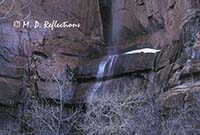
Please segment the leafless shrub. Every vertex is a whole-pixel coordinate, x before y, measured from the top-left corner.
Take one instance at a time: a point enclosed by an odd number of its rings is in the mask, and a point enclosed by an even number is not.
[[[157,131],[150,131],[153,130],[153,126],[157,124],[158,119],[156,115],[154,115],[155,113],[154,106],[152,106],[151,102],[151,98],[146,95],[148,93],[135,93],[134,88],[128,88],[126,85],[123,89],[109,90],[102,94],[96,94],[93,98],[92,102],[88,103],[87,110],[84,121],[85,122],[81,123],[81,127],[83,130],[84,134],[91,135],[128,135],[136,133],[136,134],[152,134],[156,132]],[[148,128],[150,132],[147,132]],[[142,131],[146,131],[144,132],[142,133]]]
[[[79,111],[77,110],[71,110],[63,109],[61,110],[60,106],[56,105],[43,105],[36,100],[32,101],[32,104],[25,120],[26,126],[30,129],[29,132],[31,132],[35,134],[44,135],[62,135],[69,134],[74,126],[75,121],[76,122]]]
[[[71,82],[71,80],[73,77],[71,72],[65,72],[59,73],[59,71],[52,67],[48,65],[45,71],[48,72],[47,83],[54,83],[55,87],[51,88],[51,84],[47,90],[47,93],[50,93],[48,98],[50,99],[48,100],[42,97],[33,96],[29,102],[30,102],[30,106],[27,111],[27,112],[23,118],[21,119],[25,126],[25,130],[27,130],[23,132],[30,134],[49,135],[64,135],[73,132],[72,130],[76,130],[75,123],[77,122],[80,111],[79,109],[75,109],[71,108],[68,109],[64,107],[65,103],[64,99],[67,93],[70,88]]]
[[[18,17],[22,18],[19,20],[24,20],[28,18],[29,17],[31,13],[30,6],[32,2],[32,0],[17,0],[19,1],[13,0],[0,0],[0,21],[8,19],[12,17]],[[26,9],[27,10],[28,10],[27,14],[25,15],[20,12]],[[19,8],[14,7],[19,4],[21,4],[21,6],[19,6]]]

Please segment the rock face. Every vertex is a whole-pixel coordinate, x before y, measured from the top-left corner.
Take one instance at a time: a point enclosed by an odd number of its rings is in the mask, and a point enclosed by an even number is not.
[[[190,1],[184,0],[185,1],[177,0],[163,0],[165,1],[157,0],[134,0],[136,1],[130,0],[119,0],[113,2],[114,7],[116,2],[117,3],[121,3],[115,7],[115,11],[116,11],[115,15],[117,16],[117,22],[120,22],[119,26],[121,27],[120,34],[119,34],[122,39],[121,40],[125,41],[128,39],[140,36],[145,34],[146,33],[154,33],[148,38],[148,42],[150,42],[154,44],[153,46],[162,46],[166,45],[166,43],[171,41],[181,39],[180,35],[184,25],[189,20],[195,16],[196,12],[198,12],[197,8],[199,3],[197,1],[193,0],[188,0]]]
[[[197,65],[198,61],[193,61],[193,60],[188,64],[187,60],[183,59],[185,58],[184,53],[183,44],[179,42],[174,42],[173,45],[169,45],[164,48],[161,52],[155,54],[151,53],[139,53],[128,55],[122,55],[118,56],[113,69],[111,78],[120,77],[126,76],[126,75],[130,76],[134,75],[134,78],[143,78],[143,80],[152,80],[156,81],[151,83],[153,83],[157,86],[156,89],[159,89],[161,92],[168,91],[168,89],[172,88],[181,84],[186,83],[188,78],[190,78],[192,74],[198,72],[198,68],[192,67],[192,65]],[[96,59],[95,61],[91,61],[91,62],[85,65],[82,65],[74,70],[76,74],[77,79],[81,81],[80,82],[85,80],[89,84],[88,87],[93,84],[94,86],[94,82],[90,82],[91,81],[95,79],[97,77],[97,73],[99,68],[99,63],[102,59]],[[105,69],[103,76],[105,78],[109,76],[109,62]],[[145,74],[149,77],[144,77],[143,73],[144,74]],[[79,92],[79,88],[76,90]],[[198,78],[198,75],[195,77]],[[194,78],[195,75],[192,76]],[[87,87],[85,86],[87,83],[83,87]],[[148,74],[151,73],[151,75]],[[82,84],[79,85],[82,86]],[[191,64],[194,63],[196,64]]]
[[[104,11],[100,10],[102,2],[96,1],[91,1],[70,0],[66,1],[59,1],[59,3],[50,1],[41,1],[33,2],[28,6],[24,6],[28,4],[21,2],[15,4],[14,10],[21,6],[25,9],[19,11],[19,13],[12,17],[9,17],[1,21],[1,31],[4,36],[1,41],[1,68],[0,72],[1,76],[11,79],[17,79],[22,82],[25,73],[29,76],[26,80],[34,78],[45,80],[46,78],[44,75],[46,68],[45,64],[50,63],[52,67],[59,67],[58,72],[65,69],[66,65],[70,66],[71,68],[80,67],[79,65],[90,63],[90,61],[95,61],[97,62],[101,60],[91,59],[98,57],[105,51],[102,45],[103,41],[103,34],[106,34],[103,25],[104,20],[101,19],[101,13]],[[183,46],[178,46],[177,48],[173,48],[172,40],[183,40],[185,43],[194,42],[195,29],[198,25],[195,21],[195,16],[198,12],[198,2],[194,1],[188,1],[170,0],[162,1],[156,0],[152,1],[144,0],[128,1],[123,0],[116,6],[117,1],[111,2],[115,7],[113,11],[118,18],[118,22],[121,22],[120,28],[122,28],[119,32],[122,38],[123,44],[118,47],[122,52],[126,50],[144,47],[146,43],[150,47],[162,47],[171,45],[172,47],[162,55],[157,61],[156,70],[174,62],[176,55],[181,55],[180,52],[174,53],[174,50],[182,50]],[[77,29],[56,29],[52,31],[44,28],[36,29],[25,29],[21,28],[17,29],[12,26],[12,21],[19,20],[24,16],[29,18],[26,20],[32,23],[36,20],[40,22],[57,20],[59,22],[68,21],[74,23],[80,23],[81,27]],[[120,56],[117,61],[122,67],[117,67],[115,72],[124,73],[137,71],[134,66],[146,70],[145,63],[140,64],[139,62],[143,60],[145,56],[140,58],[132,58],[135,57],[141,57],[139,56],[130,56],[130,59],[137,65],[125,64],[128,58]],[[95,77],[97,67],[86,68],[86,69],[90,70],[88,74]],[[184,55],[189,58],[191,55],[189,47],[187,47],[186,53],[190,53],[190,54]],[[146,68],[151,68],[153,63],[152,59],[147,62],[152,61]],[[77,76],[89,76],[84,73],[84,75],[79,71]],[[1,13],[3,16],[7,9],[2,9]],[[164,58],[172,56],[169,61],[165,61]],[[31,13],[30,17],[28,17],[28,9],[30,9]],[[30,67],[26,66],[27,62],[31,65]],[[10,6],[7,2],[5,6]],[[191,27],[193,21],[195,24]],[[84,67],[84,72],[88,72],[85,69]]]
[[[49,79],[50,75],[46,73],[46,68],[55,68],[52,70],[58,74],[64,71],[67,65],[71,68],[76,67],[83,59],[86,60],[91,56],[92,57],[94,52],[97,52],[98,44],[102,44],[101,41],[103,39],[102,26],[99,4],[99,0],[92,1],[88,0],[83,2],[78,0],[46,1],[40,0],[40,1],[29,3],[31,1],[14,3],[14,7],[12,7],[13,12],[17,12],[19,14],[0,20],[1,35],[0,48],[0,85],[1,83],[0,97],[2,98],[9,94],[12,97],[17,97],[23,88],[27,86],[34,91],[47,88],[40,84]],[[70,23],[80,23],[80,28],[59,28],[52,30],[45,28],[34,29],[34,27],[30,28],[16,28],[12,26],[14,20],[20,20],[23,19],[33,25],[36,20],[42,24],[46,21],[52,22],[54,19],[60,23],[67,21]],[[9,12],[0,5],[1,10],[0,13],[3,16],[6,12],[10,16]],[[13,3],[3,3],[8,7]],[[94,51],[88,52],[92,47]],[[23,86],[24,82],[29,83]],[[19,10],[21,6],[24,10]]]

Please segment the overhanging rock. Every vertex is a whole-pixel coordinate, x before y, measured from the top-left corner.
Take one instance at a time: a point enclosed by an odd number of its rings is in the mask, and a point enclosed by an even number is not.
[[[112,74],[109,72],[111,72],[109,69],[109,63],[107,63],[106,67],[102,78],[118,76],[138,71],[142,71],[151,70],[154,68],[154,62],[156,55],[157,54],[151,53],[135,53],[137,54],[122,55],[116,56],[118,57],[114,56],[112,57],[116,57],[116,62],[115,62],[112,70]],[[87,79],[96,78],[100,63],[104,59],[102,58],[91,61],[90,63],[89,63],[85,65],[82,65],[78,67],[74,70],[77,79]]]

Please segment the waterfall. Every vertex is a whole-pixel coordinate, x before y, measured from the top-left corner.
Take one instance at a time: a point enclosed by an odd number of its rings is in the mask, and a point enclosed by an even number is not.
[[[107,56],[105,56],[99,64],[96,79],[97,77],[97,81],[95,84],[92,88],[89,98],[89,102],[91,102],[94,96],[97,92],[98,91],[103,92],[100,94],[104,94],[104,93],[107,89],[107,87],[110,82],[111,81],[102,81],[104,77],[110,77],[114,74],[115,66],[118,56],[118,46],[121,42],[120,32],[122,31],[123,21],[124,18],[123,17],[120,12],[121,10],[125,9],[127,3],[121,0],[110,0],[112,1],[111,12],[111,22],[110,20],[112,26],[109,33],[108,41],[107,45],[113,47],[107,52]],[[161,51],[151,48],[140,48],[142,49],[132,50],[119,55],[128,55],[138,53],[153,53],[155,54]],[[106,1],[108,0],[104,0],[104,2]]]
[[[108,85],[108,83],[103,84],[103,82],[102,80],[105,74],[109,77],[112,76],[114,70],[115,64],[117,60],[118,54],[117,56],[118,51],[117,46],[119,44],[120,36],[119,34],[121,29],[121,20],[117,14],[118,13],[117,10],[120,9],[121,5],[123,5],[121,0],[112,0],[111,20],[112,24],[111,31],[108,35],[109,35],[109,41],[108,45],[113,47],[114,48],[107,52],[107,56],[104,57],[100,63],[98,67],[97,77],[97,81],[93,87],[89,97],[89,102],[91,102],[95,94],[100,88],[103,93],[106,89],[105,90],[105,85]],[[114,54],[116,55],[111,55]],[[102,89],[101,87],[102,85]]]
[[[107,72],[107,76],[111,76],[113,73],[114,65],[117,59],[117,55],[110,55],[108,56],[103,58],[103,59],[99,65],[98,68],[97,77],[97,81],[93,87],[89,97],[89,102],[91,102],[95,94],[100,88],[103,84],[102,80],[104,76],[105,72]],[[104,87],[103,86],[102,91],[104,91]]]

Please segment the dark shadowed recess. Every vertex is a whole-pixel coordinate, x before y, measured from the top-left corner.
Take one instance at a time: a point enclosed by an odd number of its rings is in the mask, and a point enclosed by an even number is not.
[[[112,40],[111,42],[110,36],[112,32],[112,0],[99,0],[100,6],[101,15],[103,26],[103,32],[105,44],[109,45],[110,43],[111,45]]]

